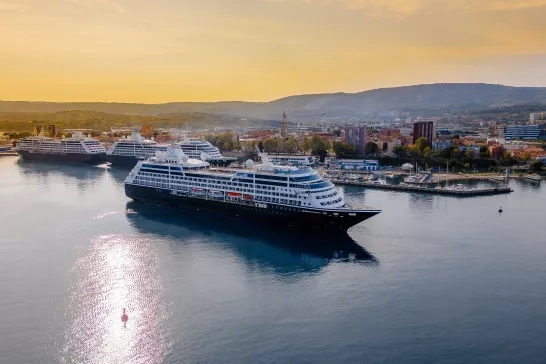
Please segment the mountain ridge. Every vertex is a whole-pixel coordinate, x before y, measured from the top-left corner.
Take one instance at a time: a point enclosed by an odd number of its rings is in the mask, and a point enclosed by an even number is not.
[[[74,110],[86,110],[129,115],[159,115],[185,113],[205,113],[243,117],[264,118],[278,118],[285,109],[292,120],[322,117],[372,117],[395,111],[411,109],[415,112],[445,107],[460,108],[478,108],[516,104],[546,104],[546,87],[504,86],[506,85],[479,83],[437,83],[373,89],[352,93],[339,92],[333,93],[292,95],[266,102],[232,101],[198,102],[171,102],[156,104],[113,102],[58,102],[36,101],[0,101],[0,112],[54,112]]]

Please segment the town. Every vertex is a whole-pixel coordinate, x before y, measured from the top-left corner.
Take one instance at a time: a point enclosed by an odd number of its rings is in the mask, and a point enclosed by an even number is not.
[[[546,163],[546,112],[531,112],[528,119],[501,124],[497,120],[474,118],[463,121],[440,117],[407,117],[403,119],[397,117],[392,120],[379,123],[321,121],[317,122],[290,121],[285,111],[276,126],[274,121],[267,127],[224,127],[183,129],[163,126],[159,122],[154,125],[133,125],[129,127],[112,127],[108,130],[86,129],[57,129],[55,125],[40,125],[33,121],[33,131],[25,130],[0,132],[2,146],[0,153],[12,153],[18,139],[32,135],[42,135],[59,138],[70,136],[73,131],[79,130],[96,138],[107,146],[120,138],[125,137],[138,130],[144,137],[165,143],[179,139],[183,136],[204,139],[220,149],[225,155],[237,158],[241,161],[254,157],[257,149],[273,154],[316,156],[318,162],[329,165],[332,160],[343,170],[371,170],[382,168],[411,167],[414,171],[480,173],[505,173],[507,169],[516,172],[542,174]]]

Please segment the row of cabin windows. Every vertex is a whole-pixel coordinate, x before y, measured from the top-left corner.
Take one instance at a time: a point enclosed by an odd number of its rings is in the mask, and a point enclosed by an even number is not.
[[[325,199],[336,196],[337,195],[337,191],[334,191],[333,193],[326,195],[316,196],[317,199]]]
[[[338,203],[342,201],[342,198],[339,198],[333,201],[321,202],[320,204],[323,206],[330,205]]]
[[[218,188],[226,187],[226,186],[243,188],[243,192],[256,192],[249,184],[225,182],[226,181],[218,182],[211,182],[204,179],[171,176],[170,180],[185,182],[191,182],[191,186]],[[278,190],[268,186],[258,186],[258,192],[267,195],[286,197],[293,198],[298,198],[295,194],[284,193],[280,192],[273,192]],[[142,170],[138,176],[147,177],[143,180],[154,182],[157,180],[161,183],[170,181],[169,180],[168,176],[157,173],[142,172]],[[287,192],[287,189],[283,190]]]

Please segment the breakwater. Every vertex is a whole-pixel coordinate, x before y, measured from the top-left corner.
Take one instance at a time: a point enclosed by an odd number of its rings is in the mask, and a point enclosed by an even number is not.
[[[491,195],[506,194],[514,191],[507,187],[489,188],[481,189],[458,190],[443,188],[433,188],[403,185],[405,186],[395,185],[361,182],[344,181],[336,180],[332,180],[332,182],[338,185],[342,185],[357,186],[369,188],[405,192],[416,192],[451,196],[462,197],[469,197]]]

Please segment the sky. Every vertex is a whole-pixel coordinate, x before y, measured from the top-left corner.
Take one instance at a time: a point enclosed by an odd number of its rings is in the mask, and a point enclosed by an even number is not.
[[[267,101],[296,94],[342,92],[355,92],[377,88],[437,82],[481,82],[519,86],[546,86],[546,0],[0,0],[0,100],[87,101],[156,103],[176,101],[213,101],[228,100]]]

